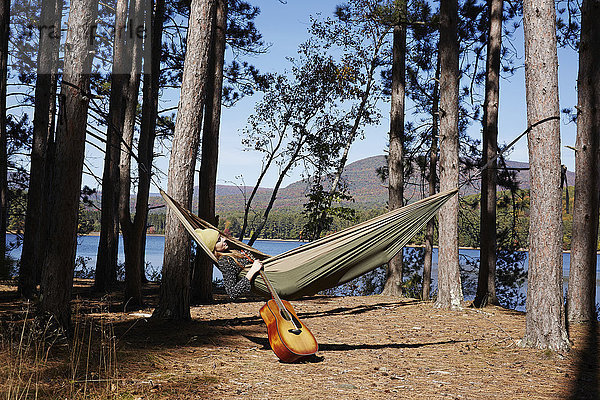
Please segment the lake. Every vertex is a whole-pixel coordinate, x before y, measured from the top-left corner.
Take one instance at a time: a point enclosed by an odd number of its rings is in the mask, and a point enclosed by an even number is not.
[[[147,237],[146,253],[147,271],[149,277],[155,276],[160,273],[163,261],[164,240],[164,236],[153,235]],[[85,263],[88,270],[94,268],[96,263],[96,256],[99,240],[99,236],[80,236],[78,240],[76,256]],[[277,240],[257,240],[253,246],[259,250],[267,254],[276,255],[292,249],[304,244],[305,242]],[[469,260],[476,261],[479,256],[479,251],[475,249],[460,249],[461,263],[465,260]],[[570,253],[563,253],[563,274],[565,278],[569,276]],[[434,249],[433,258],[432,278],[434,286],[437,273],[437,249]],[[597,284],[600,280],[600,254],[598,258],[596,276],[597,274],[596,299],[600,299],[600,285]],[[19,247],[11,251],[11,256],[16,259],[20,258],[21,248]],[[119,251],[119,262],[123,264],[124,258],[122,241],[121,239]],[[215,279],[221,279],[222,276],[219,270],[215,268],[213,275]],[[15,236],[10,233],[7,237],[7,243],[15,241]],[[523,268],[527,269],[527,254],[525,254],[525,258],[523,262]],[[525,294],[525,288],[523,288],[521,294]]]
[[[146,241],[146,251],[147,275],[150,276],[160,272],[163,263],[164,241],[164,236],[160,235],[149,235]],[[88,268],[94,268],[96,263],[99,240],[99,236],[95,235],[78,237],[77,246],[76,257],[81,258]],[[254,246],[259,250],[267,254],[276,255],[300,246],[304,242],[290,241],[264,240],[258,240]],[[118,259],[118,263],[123,263],[125,258],[123,250],[122,238],[120,237]],[[15,259],[19,259],[21,254],[21,246],[10,252],[11,257]],[[7,244],[15,241],[15,235],[11,234],[7,234]],[[217,280],[222,278],[220,271],[215,268],[214,276]]]

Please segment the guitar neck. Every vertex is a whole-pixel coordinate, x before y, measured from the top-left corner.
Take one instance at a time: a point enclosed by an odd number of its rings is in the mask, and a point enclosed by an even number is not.
[[[273,298],[276,302],[280,309],[285,309],[281,300],[271,283],[262,269],[259,272],[269,291]],[[252,255],[247,252],[241,249],[241,253],[249,260],[253,262],[255,259]]]
[[[267,277],[263,270],[259,270],[260,274],[264,281],[268,289],[276,303],[283,318],[291,322],[294,327],[294,332],[301,333],[301,324],[294,320],[291,314],[285,306],[276,291]]]
[[[280,298],[269,280],[263,270],[260,270],[260,274],[273,298],[281,309],[285,308],[282,303]]]

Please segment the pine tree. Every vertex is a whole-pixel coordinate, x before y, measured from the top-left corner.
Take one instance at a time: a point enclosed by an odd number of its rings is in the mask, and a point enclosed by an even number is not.
[[[8,60],[9,25],[10,17],[10,0],[2,0],[0,3],[0,103],[0,278],[7,278],[9,275],[8,264],[6,260],[6,233],[8,222],[8,185],[7,178],[8,170],[7,166],[8,162],[7,145],[7,121],[6,106],[7,84]]]
[[[573,226],[578,228],[573,230],[571,248],[571,260],[569,274],[567,312],[568,322],[591,322],[596,320],[595,297],[599,208],[599,193],[597,189],[600,182],[600,71],[597,66],[600,59],[600,49],[598,45],[600,38],[600,28],[597,22],[600,15],[600,8],[592,1],[584,0],[582,7],[581,36],[579,51],[577,136],[575,159],[575,191],[573,207]]]
[[[557,350],[565,350],[569,348],[568,338],[565,326],[565,316],[562,289],[562,195],[560,186],[561,174],[560,151],[560,129],[558,87],[558,66],[556,34],[556,16],[554,2],[550,0],[525,0],[523,4],[523,19],[525,47],[525,76],[527,109],[528,135],[529,157],[531,181],[530,198],[529,259],[527,298],[526,331],[522,342],[524,346]]]
[[[458,16],[458,0],[442,0],[440,4],[440,35],[439,46],[440,68],[440,159],[439,163],[440,175],[440,192],[458,188],[459,169],[459,131],[458,127],[459,99],[459,48],[457,32]],[[459,308],[463,299],[460,276],[458,253],[458,196],[449,199],[439,212],[439,246],[438,269],[438,297],[436,303],[436,307],[451,309]]]
[[[50,226],[49,233],[53,243],[48,248],[43,267],[41,305],[41,310],[51,314],[64,327],[70,327],[70,306],[75,258],[77,223],[84,154],[88,108],[90,97],[90,77],[94,51],[94,36],[98,4],[98,0],[73,0],[70,6],[64,61],[64,70],[61,88],[59,111],[59,122],[56,135],[56,159],[53,170],[52,183],[53,189],[48,217]]]
[[[31,155],[30,177],[27,198],[27,207],[25,223],[25,229],[19,275],[19,291],[24,296],[30,298],[34,295],[41,275],[40,267],[43,262],[47,241],[48,220],[45,216],[48,210],[49,171],[53,168],[52,149],[54,145],[56,100],[59,60],[60,31],[61,27],[63,0],[43,0],[41,4],[41,16],[40,25],[45,27],[41,32],[38,46],[37,61],[37,74],[34,105],[33,140]]]
[[[192,0],[188,28],[187,44],[181,90],[169,167],[167,192],[177,201],[185,207],[190,208],[193,194],[194,172],[198,148],[208,66],[212,35],[212,27],[216,10],[216,0]],[[172,213],[168,211],[165,233],[163,272],[158,306],[152,315],[157,318],[182,320],[190,318],[190,240],[189,236],[179,221]]]
[[[224,59],[225,53],[228,5],[226,0],[218,0],[214,26],[212,43],[207,80],[207,92],[205,103],[201,160],[199,183],[198,215],[202,218],[214,225],[218,224],[215,217],[215,201],[218,154],[223,78]],[[192,277],[192,301],[206,303],[212,301],[212,280],[213,264],[209,257],[199,251],[196,255],[194,270]]]
[[[498,117],[502,34],[503,0],[488,0],[488,18],[489,22],[486,67],[485,93],[483,127],[483,164],[485,165],[497,156]],[[480,262],[479,276],[476,296],[474,302],[475,306],[484,306],[488,304],[499,305],[495,290],[496,268],[496,196],[497,174],[496,170],[497,162],[493,161],[482,173],[481,194],[481,207],[480,226],[489,228],[481,229]]]

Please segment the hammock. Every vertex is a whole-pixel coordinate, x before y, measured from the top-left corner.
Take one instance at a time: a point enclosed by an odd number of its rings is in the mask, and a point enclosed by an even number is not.
[[[308,295],[343,284],[386,263],[404,247],[415,234],[424,227],[449,198],[459,191],[455,189],[434,195],[306,244],[276,256],[269,256],[222,232],[227,239],[230,249],[240,249],[251,253],[256,258],[263,260],[265,274],[282,298],[293,299]],[[183,207],[161,190],[161,194],[170,208],[195,240],[212,259],[216,263],[216,258],[193,230],[199,228],[208,228],[217,229]],[[267,297],[271,297],[261,276],[257,276],[252,283],[252,292]],[[241,271],[239,276],[244,276],[247,271]]]

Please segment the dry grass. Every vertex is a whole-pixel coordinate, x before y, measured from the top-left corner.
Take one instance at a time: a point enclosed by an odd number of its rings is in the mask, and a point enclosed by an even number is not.
[[[115,398],[119,395],[116,342],[112,321],[106,318],[110,314],[104,311],[95,316],[83,314],[79,303],[74,303],[73,331],[69,338],[57,325],[52,318],[36,314],[30,304],[14,301],[6,304],[0,318],[0,393],[1,399],[58,398],[72,399],[79,398]]]
[[[594,328],[570,327],[573,350],[566,354],[520,348],[516,343],[524,334],[525,318],[523,314],[498,308],[488,308],[482,311],[465,308],[461,311],[445,311],[434,309],[430,303],[380,296],[338,298],[319,296],[292,302],[300,318],[312,331],[319,342],[320,350],[316,356],[297,364],[280,363],[268,346],[265,326],[257,313],[263,301],[223,302],[192,308],[192,321],[179,324],[155,321],[145,317],[152,309],[133,315],[98,309],[99,300],[79,300],[73,308],[79,307],[79,339],[65,344],[54,343],[49,352],[36,356],[38,350],[17,352],[19,347],[36,349],[34,336],[29,347],[14,341],[9,345],[3,342],[1,360],[8,353],[14,362],[8,369],[4,363],[0,372],[1,385],[19,375],[19,391],[30,395],[12,398],[40,398],[205,399],[569,399],[599,399],[598,331]],[[7,321],[17,302],[3,302],[2,318]]]

